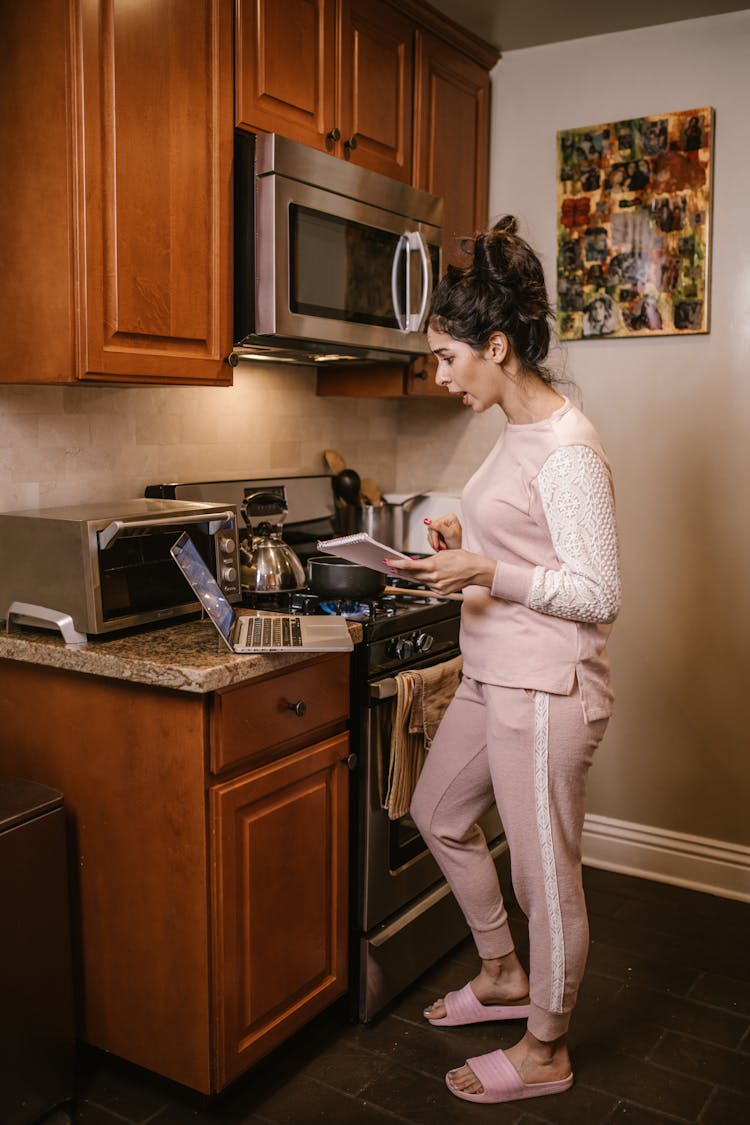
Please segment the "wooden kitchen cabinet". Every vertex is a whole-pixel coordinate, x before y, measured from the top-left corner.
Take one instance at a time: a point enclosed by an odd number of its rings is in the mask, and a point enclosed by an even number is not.
[[[138,5],[120,0],[42,0],[34,4],[3,5],[6,101],[15,111],[3,115],[1,138],[4,161],[0,236],[8,256],[0,285],[0,302],[7,313],[0,338],[0,380],[15,382],[105,381],[228,384],[232,374],[225,360],[232,346],[231,210],[233,13],[231,0],[203,0],[183,6],[164,0]]]
[[[460,253],[460,240],[484,228],[487,223],[490,82],[487,68],[430,32],[420,29],[416,32],[415,167],[415,184],[422,189],[444,197],[444,223],[443,264],[466,264]]]
[[[347,974],[348,771],[341,763],[348,755],[348,735],[341,734],[215,787],[210,791],[213,846],[213,878],[216,976],[217,1085],[221,1088],[345,992]]]
[[[375,171],[409,182],[412,174],[413,23],[385,0],[237,0],[236,43],[236,124],[251,131],[276,132]]]
[[[461,263],[460,240],[487,226],[490,89],[489,73],[500,55],[496,50],[416,0],[403,0],[400,6],[404,17],[414,25],[414,113],[412,159],[412,184],[444,198],[443,266]],[[419,356],[408,362],[319,370],[316,377],[318,396],[391,398],[428,397],[454,401],[434,380],[436,364],[431,356]]]
[[[267,676],[205,695],[164,689],[14,661],[0,661],[0,755],[5,773],[49,784],[63,793],[69,822],[80,1037],[87,1042],[206,1094],[216,1092],[346,991],[348,908],[348,655],[319,656]],[[265,744],[249,738],[243,754],[239,720],[261,697],[265,700]],[[222,758],[214,752],[220,740],[233,749]],[[303,715],[288,705],[307,700]]]

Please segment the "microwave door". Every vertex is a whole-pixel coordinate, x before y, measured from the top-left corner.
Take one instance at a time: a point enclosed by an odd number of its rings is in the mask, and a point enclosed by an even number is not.
[[[431,292],[433,270],[439,267],[439,231],[426,224],[412,224],[395,213],[278,176],[267,176],[257,180],[258,260],[256,299],[256,334],[410,353],[425,352],[426,343],[422,327]]]

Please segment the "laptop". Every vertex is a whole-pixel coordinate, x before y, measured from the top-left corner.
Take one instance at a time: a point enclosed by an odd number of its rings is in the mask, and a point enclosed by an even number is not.
[[[291,614],[261,613],[238,614],[220,589],[209,569],[187,533],[182,533],[171,549],[171,554],[227,647],[235,653],[318,652],[345,652],[354,649],[345,618],[340,616],[300,617]]]

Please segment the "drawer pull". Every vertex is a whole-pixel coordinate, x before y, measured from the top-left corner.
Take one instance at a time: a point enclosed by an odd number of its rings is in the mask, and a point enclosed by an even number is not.
[[[299,717],[304,717],[307,710],[307,706],[304,700],[298,700],[300,701],[286,703],[286,707]]]
[[[350,753],[349,755],[342,758],[341,762],[345,764],[350,772],[356,769],[358,763],[358,759],[356,753]]]

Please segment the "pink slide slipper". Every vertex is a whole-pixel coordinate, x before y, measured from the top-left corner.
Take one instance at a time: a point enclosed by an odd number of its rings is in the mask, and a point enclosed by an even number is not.
[[[462,989],[447,993],[444,999],[446,1014],[443,1018],[428,1019],[429,1023],[439,1027],[460,1026],[483,1022],[512,1020],[528,1018],[530,1008],[529,1004],[503,1005],[486,1005],[481,1003],[474,994],[470,984],[466,984]]]
[[[450,1071],[446,1076],[446,1083],[451,1093],[457,1097],[467,1101],[481,1103],[496,1103],[512,1101],[564,1092],[573,1085],[573,1073],[561,1080],[538,1083],[524,1083],[516,1069],[502,1049],[484,1055],[468,1059],[467,1064],[483,1086],[483,1092],[474,1094],[456,1089],[450,1082]]]

